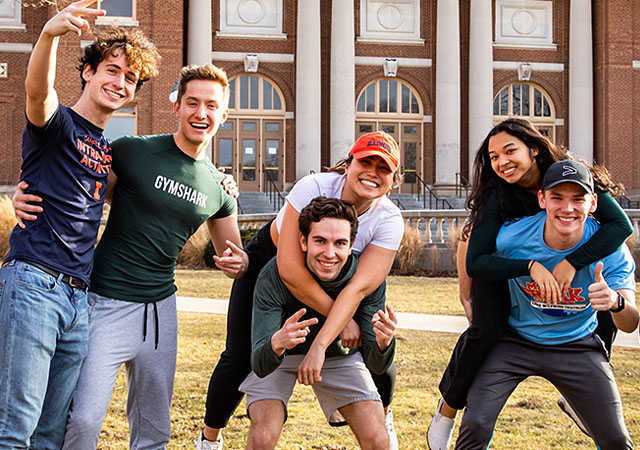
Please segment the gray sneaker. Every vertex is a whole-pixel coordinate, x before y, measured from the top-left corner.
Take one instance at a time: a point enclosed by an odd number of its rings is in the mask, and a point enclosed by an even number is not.
[[[566,399],[562,395],[558,400],[557,404],[562,411],[569,416],[580,430],[585,434],[590,437],[591,436],[585,425]]]
[[[427,443],[430,450],[448,450],[452,440],[452,436],[455,424],[455,420],[444,416],[440,411],[443,401],[442,397],[437,404],[436,411],[427,431]]]
[[[195,440],[196,446],[196,450],[223,450],[223,440],[221,435],[219,440],[215,441],[211,441],[204,438],[202,431],[196,441]]]

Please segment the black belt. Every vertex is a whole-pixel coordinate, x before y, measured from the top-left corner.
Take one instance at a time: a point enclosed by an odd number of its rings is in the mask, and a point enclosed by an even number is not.
[[[61,281],[69,285],[70,287],[80,289],[86,291],[88,288],[88,284],[83,280],[77,277],[65,274],[40,264],[32,262],[24,261],[52,276],[57,279],[59,278],[62,273]]]

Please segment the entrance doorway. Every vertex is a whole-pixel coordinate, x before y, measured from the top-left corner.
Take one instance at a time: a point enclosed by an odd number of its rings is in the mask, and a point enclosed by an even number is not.
[[[226,173],[233,175],[237,182],[240,191],[251,192],[263,192],[267,190],[267,184],[272,183],[282,192],[284,185],[284,119],[259,119],[230,119],[221,126],[215,138],[213,153],[213,161],[216,166],[224,169]]]

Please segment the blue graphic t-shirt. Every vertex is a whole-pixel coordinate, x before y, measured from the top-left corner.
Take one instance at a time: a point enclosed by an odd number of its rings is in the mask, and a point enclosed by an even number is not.
[[[26,221],[26,230],[15,226],[10,238],[10,251],[6,260],[17,259],[38,263],[70,275],[80,277],[88,283],[92,267],[93,250],[95,245],[107,186],[107,177],[111,169],[111,149],[107,140],[102,134],[103,130],[80,116],[70,108],[61,105],[43,128],[28,123],[23,132],[21,178],[31,186],[27,192],[41,196],[43,210],[36,221]]]
[[[509,285],[511,300],[510,326],[525,338],[542,345],[555,345],[570,342],[587,336],[594,332],[597,325],[596,311],[591,308],[588,295],[588,286],[594,282],[595,262],[577,272],[567,294],[558,305],[547,304],[541,298],[539,288],[529,275],[509,280]],[[547,246],[543,238],[546,213],[542,211],[536,215],[503,225],[498,235],[496,243],[496,254],[503,257],[523,259],[534,259],[542,264],[550,271],[563,259],[592,236],[600,225],[593,218],[588,218],[584,226],[584,233],[581,240],[575,247],[565,250],[555,250]],[[635,290],[634,270],[635,266],[633,259],[626,245],[622,245],[619,249],[601,260],[604,264],[603,275],[610,288],[614,290],[625,289]]]

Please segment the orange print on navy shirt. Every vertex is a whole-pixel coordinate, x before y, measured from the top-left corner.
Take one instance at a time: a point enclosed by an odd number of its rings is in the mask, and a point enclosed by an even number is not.
[[[111,168],[112,157],[110,153],[111,149],[108,145],[102,145],[94,139],[88,136],[84,136],[82,139],[78,138],[76,142],[77,149],[81,152],[82,156],[80,163],[91,169],[96,173],[102,175],[109,175]]]

